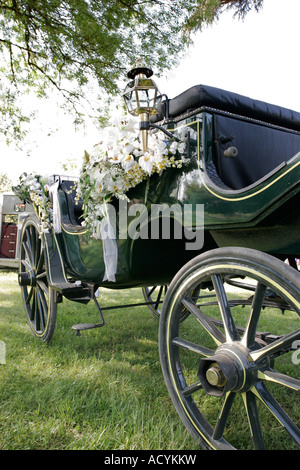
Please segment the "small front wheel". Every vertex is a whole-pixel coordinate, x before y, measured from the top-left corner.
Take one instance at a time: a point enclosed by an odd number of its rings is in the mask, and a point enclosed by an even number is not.
[[[23,227],[20,241],[19,266],[19,274],[18,278],[21,289],[22,297],[28,324],[33,335],[42,341],[48,341],[52,338],[55,328],[57,312],[57,294],[51,287],[48,281],[46,265],[46,251],[39,223],[36,217],[30,216],[25,221]]]
[[[171,282],[163,306],[160,321],[159,344],[161,364],[166,384],[175,407],[184,424],[195,440],[206,449],[294,449],[300,447],[299,408],[300,376],[297,347],[300,343],[300,274],[285,263],[258,251],[241,248],[221,248],[202,254],[185,265]],[[183,306],[191,314],[182,322],[181,315]],[[200,294],[194,299],[191,294],[197,288]]]
[[[145,301],[149,304],[147,306],[150,311],[154,317],[159,319],[160,318],[161,310],[161,306],[163,302],[165,294],[166,294],[168,286],[166,285],[161,285],[163,286],[159,286],[143,287],[142,290]]]

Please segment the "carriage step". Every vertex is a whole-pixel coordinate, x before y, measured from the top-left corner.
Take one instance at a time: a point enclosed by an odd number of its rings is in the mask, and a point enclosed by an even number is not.
[[[103,326],[103,323],[99,324],[85,323],[81,323],[83,324],[77,324],[72,326],[72,329],[76,331],[76,336],[81,336],[81,331],[89,330],[92,329],[99,328]]]
[[[98,328],[103,327],[105,324],[104,318],[100,307],[97,301],[95,294],[94,293],[93,298],[94,302],[100,317],[101,323],[98,324],[86,323],[77,324],[72,326],[72,329],[76,331],[76,336],[81,336],[81,331]]]

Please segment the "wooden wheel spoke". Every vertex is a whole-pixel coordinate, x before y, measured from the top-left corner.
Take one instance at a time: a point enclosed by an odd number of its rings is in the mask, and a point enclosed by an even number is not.
[[[182,299],[182,304],[187,308],[190,313],[194,315],[197,320],[201,323],[203,327],[210,335],[214,340],[217,345],[223,344],[226,340],[224,335],[214,324],[209,317],[202,312],[199,307],[194,304],[189,298]]]
[[[257,351],[251,352],[251,356],[254,361],[261,361],[268,357],[271,357],[278,352],[283,350],[287,350],[291,346],[294,341],[300,340],[300,329],[298,329],[289,334],[283,336],[277,340],[266,346],[265,346]]]
[[[30,314],[30,319],[33,323],[35,320],[36,315],[36,311],[37,297],[36,288],[33,288],[32,302],[31,309],[29,306]]]
[[[37,284],[43,293],[46,298],[48,298],[49,294],[48,289],[48,287],[40,278],[37,283]]]
[[[248,321],[242,341],[243,344],[247,347],[252,346],[255,342],[255,336],[259,319],[265,296],[267,287],[264,285],[258,282],[253,299],[250,313]]]
[[[25,270],[29,271],[31,270],[31,266],[28,261],[27,259],[25,259],[21,260],[22,267],[23,265],[25,269]]]
[[[22,246],[23,248],[25,253],[25,257],[22,261],[22,263],[26,261],[28,265],[32,266],[30,256],[30,251],[29,249],[26,241],[24,241],[22,242]]]
[[[38,331],[42,331],[43,329],[44,323],[43,310],[40,293],[38,289],[36,291],[36,317],[35,315],[36,329]]]
[[[26,304],[29,305],[32,298],[34,291],[34,289],[31,285],[29,292],[26,297],[25,300]]]
[[[197,382],[183,389],[183,393],[185,396],[189,396],[198,391],[201,389],[202,389],[202,384],[199,382]]]
[[[224,326],[226,339],[227,342],[233,341],[237,341],[239,338],[239,334],[237,330],[232,316],[231,311],[226,294],[221,276],[218,274],[212,275],[212,280],[216,294]]]
[[[30,231],[31,233],[31,243],[33,259],[33,264],[35,268],[36,266],[39,254],[38,246],[39,244],[39,240],[38,235],[32,226]]]
[[[155,290],[156,290],[157,286],[153,286],[149,292],[148,291],[148,296],[151,297],[151,296]]]
[[[213,434],[213,438],[217,440],[219,440],[222,438],[228,419],[232,406],[234,400],[236,395],[233,393],[228,392],[226,395],[220,412],[218,418]]]
[[[260,422],[257,407],[256,398],[254,394],[250,391],[246,392],[248,393],[243,393],[242,395],[247,413],[250,428],[254,446],[255,450],[264,450],[265,448],[264,440],[262,434]]]
[[[42,278],[47,278],[47,272],[45,271],[41,272],[40,274],[36,275],[36,279],[39,280],[44,279]]]
[[[160,286],[157,298],[156,297],[156,301],[153,308],[158,309],[162,295],[163,294],[164,286]]]
[[[278,372],[271,369],[266,369],[262,371],[259,371],[259,378],[263,379],[263,380],[276,383],[291,389],[299,392],[300,390],[300,380],[294,378],[284,374]]]
[[[43,267],[44,263],[44,251],[43,249],[40,253],[39,257],[36,264],[36,272],[38,275],[41,271]]]
[[[173,344],[183,348],[190,351],[206,357],[211,357],[214,353],[214,351],[210,349],[205,347],[177,337],[172,340]]]
[[[38,286],[37,288],[37,311],[36,315],[37,329],[43,331],[45,328],[45,312],[47,315],[47,308],[45,305],[44,297],[43,294],[39,288]]]
[[[253,393],[259,398],[285,429],[291,437],[297,444],[300,448],[300,430],[292,421],[275,399],[262,382],[258,382],[252,389]]]
[[[34,256],[32,244],[31,237],[30,229],[28,227],[26,230],[26,234],[27,236],[25,244],[27,249],[27,254],[32,266],[34,266]]]

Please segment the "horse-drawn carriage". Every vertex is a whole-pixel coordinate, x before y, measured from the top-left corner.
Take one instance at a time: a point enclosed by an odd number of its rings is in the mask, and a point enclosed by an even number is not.
[[[201,85],[193,87],[174,99],[162,101],[147,125],[141,130],[160,127],[170,136],[184,140],[183,167],[170,169],[139,184],[128,192],[129,201],[142,204],[146,212],[142,226],[151,228],[151,206],[178,207],[183,215],[187,207],[191,217],[176,217],[172,210],[159,213],[158,220],[163,224],[165,217],[170,224],[167,237],[123,236],[119,230],[115,240],[118,258],[114,281],[105,280],[104,240],[91,238],[81,221],[82,207],[76,201],[76,192],[68,178],[55,177],[55,198],[60,217],[60,231],[42,232],[38,218],[29,216],[24,223],[21,242],[19,280],[28,322],[34,335],[46,342],[53,336],[57,307],[64,297],[83,304],[94,300],[102,320],[97,324],[74,325],[77,331],[102,326],[105,307],[101,306],[101,286],[113,289],[142,287],[146,303],[160,322],[159,343],[160,359],[166,384],[178,414],[193,437],[205,448],[231,449],[230,427],[239,425],[241,406],[245,407],[254,448],[273,447],[260,423],[260,413],[269,412],[288,441],[300,446],[299,407],[295,397],[300,390],[299,348],[300,278],[297,261],[300,256],[300,114],[226,91]],[[282,392],[291,394],[289,410],[283,410],[279,403]],[[204,223],[196,219],[196,209],[199,205],[203,209]],[[128,214],[126,229],[135,224],[136,216]],[[112,200],[119,228],[119,201]],[[95,294],[100,287],[99,307]],[[246,432],[241,429],[241,443]]]

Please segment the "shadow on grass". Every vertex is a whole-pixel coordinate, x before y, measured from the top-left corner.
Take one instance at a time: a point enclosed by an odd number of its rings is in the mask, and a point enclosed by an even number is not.
[[[193,448],[194,444],[178,418],[165,387],[159,361],[158,346],[158,324],[146,307],[138,307],[107,311],[105,315],[106,325],[102,328],[85,332],[78,339],[71,327],[74,323],[98,321],[96,307],[91,303],[86,306],[66,301],[58,305],[58,317],[54,336],[49,344],[41,343],[32,336],[27,325],[20,292],[16,282],[12,285],[9,279],[10,294],[1,294],[0,339],[6,343],[7,357],[6,365],[0,367],[0,449],[184,449]],[[105,305],[120,304],[143,301],[140,289],[119,293],[105,291],[99,302]]]

